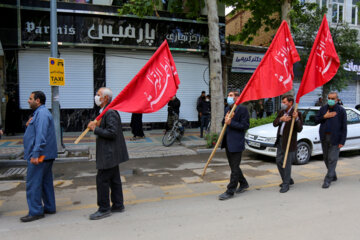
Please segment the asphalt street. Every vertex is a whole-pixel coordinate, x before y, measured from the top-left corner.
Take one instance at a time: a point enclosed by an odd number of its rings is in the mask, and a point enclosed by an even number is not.
[[[91,162],[54,164],[54,168],[57,211],[56,215],[48,215],[43,219],[29,223],[21,223],[18,218],[27,214],[24,180],[20,178],[0,182],[0,233],[1,239],[88,239],[230,239],[359,239],[360,231],[358,219],[360,215],[359,205],[360,193],[360,159],[359,152],[342,153],[337,169],[338,181],[334,182],[329,189],[321,189],[322,181],[326,171],[320,157],[313,157],[309,165],[293,166],[293,176],[295,183],[286,194],[279,193],[280,179],[273,159],[245,152],[241,165],[250,185],[250,189],[226,201],[219,201],[216,197],[225,190],[230,171],[224,153],[217,153],[205,177],[201,179],[200,174],[209,154],[160,158],[133,159],[121,166],[126,212],[117,213],[108,218],[96,221],[88,221],[88,216],[96,210],[95,163]]]

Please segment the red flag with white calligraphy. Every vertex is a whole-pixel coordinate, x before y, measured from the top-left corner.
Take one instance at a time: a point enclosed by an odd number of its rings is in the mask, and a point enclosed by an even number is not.
[[[135,113],[150,113],[155,112],[163,108],[176,93],[180,82],[177,72],[176,67],[166,40],[165,40],[154,54],[145,65],[129,83],[95,120],[100,120],[107,110],[110,109],[126,112]]]
[[[255,71],[236,102],[237,105],[243,102],[265,98],[275,97],[285,93],[292,89],[294,75],[293,72],[293,64],[301,59],[300,58],[296,49],[288,26],[285,20],[283,21],[276,34],[268,50]]]
[[[299,90],[296,97],[296,103],[299,103],[301,97],[306,94],[312,91],[316,88],[323,85],[332,79],[335,75],[340,65],[340,61],[335,48],[326,17],[326,15],[324,15],[323,19],[314,43],[310,54],[300,86]]]

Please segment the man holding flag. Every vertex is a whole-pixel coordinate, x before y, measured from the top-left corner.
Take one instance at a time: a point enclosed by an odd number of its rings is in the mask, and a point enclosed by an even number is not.
[[[277,148],[276,162],[282,181],[281,186],[280,193],[286,193],[289,189],[289,185],[295,184],[291,176],[291,168],[292,162],[294,162],[296,158],[297,142],[297,132],[301,132],[303,127],[301,113],[294,110],[294,97],[287,95],[282,97],[281,109],[273,123],[273,127],[278,127],[277,138],[275,145]],[[295,118],[295,130],[291,137],[291,139],[287,162],[286,163],[285,168],[283,168],[283,164],[288,140],[291,126],[291,122],[292,118]]]
[[[96,220],[110,216],[112,212],[122,212],[124,209],[124,205],[122,187],[120,176],[119,164],[128,160],[129,159],[126,145],[123,134],[120,116],[118,112],[110,109],[106,111],[102,118],[99,122],[92,121],[88,124],[88,128],[93,131],[96,136],[96,167],[98,171],[96,178],[97,194],[97,203],[99,207],[98,211],[90,215],[90,220]],[[96,105],[101,107],[100,114],[112,100],[112,91],[108,88],[100,88],[95,97],[95,101]],[[110,209],[109,190],[111,188],[111,197],[112,205]]]
[[[225,148],[230,168],[231,169],[230,182],[227,187],[227,191],[219,196],[219,200],[226,200],[234,196],[234,192],[240,193],[249,187],[249,185],[242,172],[240,168],[242,153],[245,148],[245,133],[249,126],[249,115],[246,107],[240,105],[230,117],[230,111],[239,96],[239,92],[229,92],[227,99],[228,105],[225,110],[226,114],[224,120],[224,122],[227,126],[226,132],[224,136],[221,148]],[[238,184],[240,184],[239,188],[237,189]]]
[[[316,88],[325,84],[331,80],[335,75],[340,65],[340,61],[335,48],[326,17],[326,15],[324,15],[323,19],[310,54],[296,99],[296,103],[298,104],[302,96],[312,91]],[[338,96],[336,92],[331,92],[328,96],[328,104],[320,108],[315,120],[317,124],[321,123],[320,130],[320,138],[322,142],[324,161],[328,171],[322,186],[324,188],[329,188],[331,181],[337,181],[335,170],[339,154],[339,150],[345,143],[347,131],[346,121],[346,113],[344,109],[337,104]]]

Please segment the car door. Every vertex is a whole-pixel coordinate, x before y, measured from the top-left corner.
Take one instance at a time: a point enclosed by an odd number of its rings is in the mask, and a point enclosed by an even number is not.
[[[351,109],[346,109],[347,117],[347,139],[344,148],[347,149],[356,149],[360,148],[360,116],[358,113]]]

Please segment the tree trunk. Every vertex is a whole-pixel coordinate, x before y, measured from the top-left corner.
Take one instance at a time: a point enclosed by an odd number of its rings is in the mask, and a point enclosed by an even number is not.
[[[290,28],[291,25],[289,13],[291,9],[291,0],[284,0],[284,1],[281,7],[282,17],[281,15],[282,20],[285,20],[288,24]]]
[[[208,10],[208,16],[209,38],[209,48],[210,70],[210,80],[211,102],[211,133],[220,133],[222,126],[221,122],[222,122],[224,111],[224,102],[222,84],[222,78],[221,55],[221,50],[219,34],[219,22],[218,15],[217,0],[207,0],[206,2]]]

